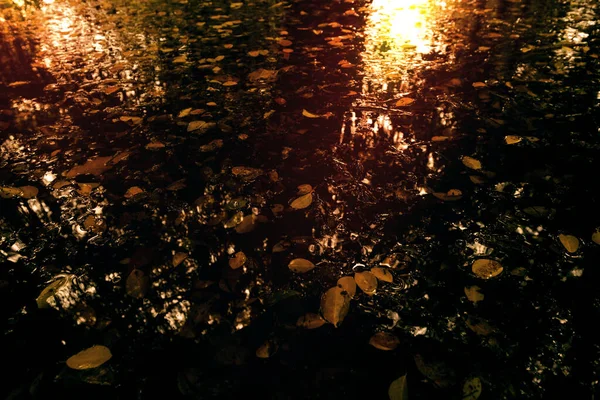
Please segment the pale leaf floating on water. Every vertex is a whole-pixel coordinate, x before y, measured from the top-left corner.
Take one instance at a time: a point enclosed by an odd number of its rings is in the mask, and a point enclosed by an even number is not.
[[[562,244],[566,250],[570,253],[576,253],[579,247],[579,242],[578,238],[572,235],[559,234],[559,239]]]
[[[475,82],[471,85],[475,88],[482,88],[488,86],[483,82]]]
[[[313,313],[308,313],[298,318],[296,326],[307,329],[314,329],[318,328],[322,326],[327,322],[319,314]]]
[[[600,245],[600,231],[598,230],[596,230],[592,235],[591,239],[592,239],[593,242],[599,245]]]
[[[503,270],[502,265],[498,262],[494,260],[488,259],[477,259],[472,265],[472,272],[478,277],[484,279],[489,279],[497,276],[501,274]]]
[[[386,282],[393,283],[393,276],[387,268],[377,267],[373,267],[370,271],[375,277],[381,281]]]
[[[193,121],[188,124],[187,131],[189,132],[193,132],[198,134],[202,134],[216,127],[216,125],[214,122],[210,122],[198,120],[199,121]]]
[[[303,109],[302,114],[304,116],[308,118],[320,118],[323,116],[316,114],[312,113],[308,111],[305,109]]]
[[[311,261],[301,258],[297,258],[290,261],[290,262],[288,266],[289,269],[294,272],[299,273],[305,273],[310,271],[316,267]]]
[[[467,167],[474,170],[479,170],[483,167],[480,161],[476,159],[469,156],[463,156],[462,159],[463,164]]]
[[[228,261],[229,266],[233,269],[237,269],[241,267],[246,263],[247,259],[246,255],[242,252],[240,252],[242,251],[235,253],[233,257],[229,259],[229,263]]]
[[[394,104],[398,107],[402,107],[407,106],[415,102],[415,99],[406,97],[400,99]]]
[[[244,216],[241,221],[236,227],[235,225],[235,231],[240,234],[252,232],[256,227],[257,223],[257,216],[253,214],[249,214],[249,215]]]
[[[277,345],[273,342],[269,340],[267,340],[257,349],[255,353],[258,358],[268,358],[274,354],[277,350]]]
[[[293,209],[297,210],[306,208],[310,206],[313,200],[312,192],[307,194],[303,195],[295,199],[290,205]]]
[[[466,321],[466,325],[474,332],[479,335],[483,336],[487,336],[493,333],[495,330],[487,321],[477,318],[468,317]]]
[[[67,172],[66,177],[69,178],[73,178],[79,175],[90,174],[97,176],[101,175],[105,172],[112,168],[112,164],[110,165],[107,163],[112,160],[113,160],[113,156],[107,156],[103,157],[97,157],[90,159],[85,163],[81,165],[77,165]]]
[[[340,278],[337,282],[337,286],[341,288],[347,293],[350,298],[352,298],[355,296],[357,287],[356,282],[353,277],[349,276],[347,276]]]
[[[433,195],[434,196],[439,199],[445,201],[456,201],[461,199],[462,197],[462,193],[460,190],[456,189],[452,189],[447,192],[448,193],[438,192],[434,192]]]
[[[327,290],[321,299],[321,311],[324,318],[326,320],[336,327],[339,326],[349,311],[350,301],[350,296],[341,288],[336,286]]]
[[[466,296],[467,296],[468,300],[474,303],[475,304],[478,302],[483,300],[485,296],[480,292],[481,288],[478,286],[474,285],[474,286],[465,287],[464,290]]]
[[[377,282],[377,278],[371,272],[365,271],[367,272],[356,272],[354,276],[357,285],[362,291],[368,295],[373,295],[376,291],[378,285]]]
[[[21,190],[21,197],[25,199],[29,199],[33,198],[37,196],[39,191],[36,187],[32,186],[23,186],[18,188]]]
[[[396,349],[400,342],[399,338],[391,333],[382,331],[375,334],[370,338],[369,343],[372,346],[380,350],[389,351]]]
[[[248,75],[248,79],[252,82],[254,82],[262,80],[268,82],[272,82],[276,80],[277,78],[278,71],[276,70],[270,70],[261,68],[257,70],[253,72],[252,72]]]
[[[463,395],[462,400],[477,400],[481,394],[482,390],[482,385],[481,381],[479,377],[471,377],[464,382],[463,389]]]
[[[138,269],[133,269],[127,278],[126,283],[126,291],[129,296],[140,299],[145,296],[150,286],[150,282],[148,277],[144,273],[144,272]]]
[[[139,187],[135,186],[131,187],[130,187],[124,195],[125,198],[130,198],[134,197],[139,194],[144,193],[144,190]]]
[[[312,192],[313,190],[312,186],[309,184],[302,184],[297,187],[298,190],[297,195],[299,196],[307,194]]]
[[[100,366],[112,358],[112,355],[110,349],[101,345],[95,345],[72,356],[66,361],[67,366],[72,369],[79,370],[85,370],[95,368]]]
[[[408,395],[407,376],[405,375],[393,381],[390,385],[388,391],[388,395],[390,400],[408,400]]]
[[[516,144],[522,141],[523,138],[520,136],[512,135],[508,135],[506,136],[505,137],[505,143],[509,145]]]
[[[67,274],[62,275],[58,275],[50,284],[45,287],[37,298],[36,301],[39,308],[48,308],[54,304],[59,303],[55,298],[55,296],[63,297],[68,296],[71,289],[71,286],[75,275]]]

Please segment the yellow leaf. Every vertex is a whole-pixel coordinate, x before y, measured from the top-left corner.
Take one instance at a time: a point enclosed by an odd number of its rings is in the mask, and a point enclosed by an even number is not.
[[[479,335],[484,336],[488,336],[494,332],[494,328],[487,322],[485,320],[474,318],[469,317],[466,322],[467,326],[474,332]]]
[[[298,190],[297,195],[304,195],[312,192],[313,189],[311,185],[309,184],[302,184],[297,187]]]
[[[294,209],[298,210],[306,208],[310,206],[313,200],[313,198],[312,193],[308,193],[297,198],[292,202],[290,206]]]
[[[39,296],[37,297],[36,302],[39,308],[49,308],[50,306],[48,300],[53,297],[57,293],[64,289],[68,290],[74,276],[75,275],[60,275],[42,290]]]
[[[480,88],[488,86],[483,82],[475,82],[471,85],[475,88]]]
[[[569,253],[573,253],[577,251],[579,247],[579,241],[576,237],[572,235],[568,235],[560,234],[559,239],[562,244]]]
[[[310,271],[316,267],[311,261],[301,258],[296,258],[290,262],[288,266],[291,271],[298,273],[305,273]]]
[[[498,262],[494,260],[488,259],[477,259],[472,265],[472,272],[478,277],[483,279],[487,279],[495,277],[502,273],[503,269],[502,265]]]
[[[188,132],[193,132],[201,134],[204,133],[213,128],[217,125],[213,122],[208,122],[200,120],[196,121],[192,121],[188,124],[187,131]]]
[[[277,348],[276,344],[272,342],[267,340],[256,350],[256,356],[259,358],[268,358],[274,354],[276,352]]]
[[[597,230],[592,234],[592,238],[591,238],[593,242],[599,245],[600,245],[600,231]]]
[[[322,314],[325,320],[331,323],[336,327],[339,326],[349,311],[350,298],[342,288],[336,286],[336,287],[331,288],[321,297],[321,308]]]
[[[235,231],[240,234],[252,232],[255,229],[257,220],[257,216],[253,214],[249,214],[249,215],[244,216],[240,223],[235,227]]]
[[[285,39],[280,39],[278,42],[279,45],[283,47],[287,47],[292,45],[292,41]]]
[[[386,351],[390,351],[395,349],[399,345],[400,341],[398,337],[390,333],[386,332],[378,332],[369,339],[369,344],[378,349]]]
[[[485,178],[482,177],[477,175],[470,175],[469,178],[474,184],[482,184],[486,182]]]
[[[18,188],[21,190],[21,197],[25,199],[28,199],[36,197],[39,191],[36,187],[32,186],[23,186]]]
[[[95,345],[72,356],[66,361],[67,366],[72,369],[79,370],[84,370],[98,367],[111,359],[112,355],[110,351],[107,347],[100,345]]]
[[[144,192],[144,190],[136,186],[132,186],[134,187],[130,187],[124,195],[125,198],[131,198],[135,196]]]
[[[505,140],[506,144],[510,145],[515,144],[521,142],[523,138],[521,136],[511,135],[507,135],[506,137],[505,135]]]
[[[458,200],[462,198],[462,193],[460,190],[456,189],[452,189],[447,192],[448,193],[438,192],[434,192],[433,195],[437,198],[444,201],[454,201]]]
[[[180,264],[186,259],[188,258],[188,254],[183,252],[176,252],[173,257],[172,259],[172,263],[173,267],[176,267]]]
[[[433,136],[431,140],[433,141],[431,142],[440,142],[450,140],[451,138],[447,136]]]
[[[405,375],[397,379],[392,382],[388,390],[388,395],[390,400],[408,400],[408,388],[407,384],[406,375]]]
[[[354,278],[358,287],[365,293],[369,295],[373,295],[376,291],[378,285],[377,282],[377,278],[370,272],[355,272]]]
[[[106,156],[104,157],[97,157],[89,160],[84,164],[75,166],[67,172],[66,177],[69,178],[73,178],[79,175],[88,174],[96,175],[97,176],[112,168],[112,165],[108,165],[106,164],[114,158],[111,156]]]
[[[0,197],[5,198],[20,197],[22,193],[22,192],[19,188],[7,187],[0,187]]]
[[[478,302],[483,300],[484,299],[484,295],[480,292],[481,288],[477,286],[471,286],[463,288],[466,296],[467,296],[468,300],[476,304]]]
[[[405,97],[400,99],[396,102],[396,106],[399,107],[403,107],[412,104],[415,100],[416,99]]]
[[[237,269],[243,266],[247,260],[246,256],[242,251],[235,253],[233,257],[229,259],[229,266],[233,269]]]
[[[277,75],[278,71],[276,70],[269,70],[261,68],[255,71],[254,71],[248,75],[248,79],[253,82],[263,80],[269,82],[276,80]]]
[[[307,329],[315,329],[323,326],[326,322],[320,315],[313,313],[308,313],[298,318],[296,325],[299,327]]]
[[[377,267],[375,267],[370,270],[373,275],[378,279],[385,282],[393,283],[393,276],[387,268]]]
[[[353,277],[349,276],[347,276],[340,278],[337,282],[337,286],[343,289],[347,294],[350,298],[353,298],[356,292],[356,288],[357,286],[355,281]]]
[[[257,50],[253,51],[249,51],[248,54],[249,55],[252,57],[258,57],[260,54],[261,53]]]
[[[462,159],[463,164],[467,167],[476,170],[482,169],[482,165],[480,161],[474,158],[467,156],[463,156]]]
[[[138,269],[134,269],[129,275],[126,281],[126,291],[129,296],[140,299],[144,297],[147,292],[149,288],[150,284],[148,277],[142,271]]]
[[[303,109],[302,114],[304,116],[308,118],[319,118],[322,116],[320,115],[319,115],[311,113],[305,109]]]
[[[479,377],[471,377],[464,382],[463,389],[463,395],[462,400],[477,400],[481,394],[482,390],[482,384]]]

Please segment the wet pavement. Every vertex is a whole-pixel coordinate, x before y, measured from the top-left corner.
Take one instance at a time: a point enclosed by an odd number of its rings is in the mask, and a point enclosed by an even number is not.
[[[591,0],[554,1],[314,0],[195,1],[45,0],[37,4],[0,0],[0,311],[5,326],[0,344],[6,367],[1,392],[5,398],[181,398],[226,399],[241,396],[278,399],[333,398],[407,399],[432,399],[593,398],[598,389],[600,340],[595,324],[599,317],[600,199],[597,194],[600,100],[600,5]]]

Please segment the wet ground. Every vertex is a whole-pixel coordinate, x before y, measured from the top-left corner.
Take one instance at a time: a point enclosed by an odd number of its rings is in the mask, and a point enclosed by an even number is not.
[[[1,388],[4,398],[150,398],[395,399],[414,399],[595,398],[600,371],[599,293],[600,221],[598,189],[600,81],[599,5],[593,0],[552,1],[316,0],[193,1],[45,0],[38,4],[1,0],[0,9],[0,289],[2,321],[6,323],[0,343],[5,367]]]

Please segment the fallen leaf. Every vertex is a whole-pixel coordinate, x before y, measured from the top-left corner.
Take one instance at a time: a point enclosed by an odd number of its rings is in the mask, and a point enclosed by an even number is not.
[[[120,90],[120,87],[118,86],[111,86],[104,88],[104,93],[108,95],[110,95]]]
[[[66,363],[69,368],[77,370],[85,370],[98,367],[112,358],[112,355],[109,348],[101,345],[95,345],[76,354],[67,359]]]
[[[407,384],[406,375],[405,375],[393,381],[390,385],[388,391],[388,395],[390,400],[408,400],[408,388]]]
[[[136,186],[132,186],[134,187],[130,187],[124,195],[125,198],[131,198],[139,194],[144,193],[144,190]]]
[[[185,178],[176,181],[166,187],[166,190],[173,191],[177,191],[183,189],[187,186],[185,182],[186,180]]]
[[[398,337],[390,333],[386,332],[378,332],[369,339],[369,344],[378,349],[386,351],[390,351],[396,349],[400,342]]]
[[[268,358],[274,354],[277,350],[278,349],[277,345],[273,342],[269,340],[267,340],[257,349],[255,354],[259,358]]]
[[[147,292],[149,288],[150,284],[149,277],[145,276],[144,272],[138,269],[134,269],[127,278],[126,283],[126,292],[129,296],[140,299],[144,297]]]
[[[396,106],[399,107],[403,107],[412,104],[415,100],[416,99],[405,97],[400,99],[396,102]]]
[[[7,187],[0,187],[0,197],[7,199],[10,198],[16,197],[20,197],[22,193],[22,192],[19,188]]]
[[[264,172],[260,169],[248,167],[239,166],[237,167],[233,167],[231,171],[233,175],[244,179],[249,180],[254,179],[263,173]]]
[[[593,233],[591,238],[593,242],[599,245],[600,245],[600,231],[598,230]]]
[[[278,42],[279,45],[283,47],[291,46],[292,45],[292,41],[285,39],[280,39]]]
[[[241,222],[235,227],[235,231],[240,234],[247,233],[248,233],[254,230],[256,226],[257,220],[257,216],[253,214],[249,214],[249,215],[244,216]]]
[[[261,68],[257,70],[252,72],[248,75],[248,79],[252,82],[257,82],[255,81],[263,80],[269,82],[275,81],[276,80],[278,71],[276,70],[270,70]]]
[[[271,210],[276,217],[284,211],[284,206],[281,204],[274,204],[271,208]]]
[[[366,272],[357,272],[354,274],[354,278],[357,285],[362,291],[368,295],[373,295],[376,291],[378,285],[377,282],[377,278],[370,272],[364,271]]]
[[[297,258],[290,261],[290,262],[288,266],[289,269],[294,272],[299,273],[305,273],[310,271],[316,267],[311,261],[301,258]]]
[[[302,184],[297,187],[298,190],[297,195],[304,195],[312,192],[313,190],[312,186],[309,184]]]
[[[522,210],[525,212],[525,213],[533,217],[545,217],[549,216],[552,212],[552,210],[547,208],[543,206],[531,206],[533,207],[528,207]]]
[[[308,118],[320,118],[323,116],[315,114],[314,114],[310,112],[303,108],[302,115]]]
[[[479,377],[471,377],[464,382],[463,389],[463,395],[462,400],[477,400],[481,394],[482,390],[482,385],[481,381]]]
[[[325,292],[321,299],[321,311],[325,320],[337,327],[339,326],[349,311],[350,298],[342,288],[336,286],[336,287],[331,288]]]
[[[389,269],[380,267],[375,267],[370,270],[370,271],[375,277],[381,281],[392,283],[393,283],[393,276],[390,272]]]
[[[208,122],[200,120],[196,121],[193,121],[189,123],[187,128],[187,132],[194,132],[198,134],[202,134],[206,132],[211,129],[215,128],[216,124],[213,122]]]
[[[313,313],[308,313],[298,318],[296,326],[307,329],[315,329],[323,326],[326,322],[320,315]]]
[[[480,161],[474,158],[467,156],[463,156],[462,159],[463,164],[467,167],[476,170],[482,169],[482,165]]]
[[[233,269],[237,269],[243,266],[247,260],[246,256],[242,251],[235,253],[233,257],[229,259],[229,266]]]
[[[290,204],[291,208],[297,210],[306,208],[310,206],[313,200],[313,198],[312,193],[308,193],[297,198]]]
[[[356,290],[357,287],[356,282],[353,277],[350,276],[346,276],[341,278],[337,280],[337,286],[343,289],[347,294],[351,299],[355,296]]]
[[[489,279],[497,276],[502,273],[503,269],[502,265],[498,262],[494,260],[488,259],[477,259],[472,265],[472,272],[478,277],[484,279]]]
[[[90,174],[98,176],[112,168],[112,165],[107,165],[108,162],[114,158],[111,156],[107,156],[103,157],[96,157],[87,161],[84,165],[77,165],[67,172],[66,177],[69,178],[73,178],[79,175]]]
[[[480,88],[488,86],[483,82],[475,82],[471,85],[475,88]]]
[[[463,288],[466,296],[467,296],[468,300],[476,304],[478,302],[483,300],[484,299],[484,295],[480,292],[481,288],[478,286],[471,286]]]
[[[488,336],[494,332],[494,328],[487,322],[481,319],[469,317],[466,322],[467,326],[474,332],[479,335],[484,336]]]
[[[433,195],[434,196],[439,199],[445,201],[456,201],[462,198],[462,193],[460,190],[456,189],[452,189],[447,192],[448,193],[438,192],[434,192]]]
[[[451,137],[445,136],[433,136],[431,140],[433,141],[431,142],[439,142],[446,141],[451,139]]]
[[[149,150],[155,150],[160,149],[165,147],[165,144],[161,142],[157,141],[153,141],[147,144],[146,144],[145,148]]]
[[[521,136],[511,135],[507,135],[506,137],[505,135],[505,140],[506,144],[510,145],[515,144],[521,142],[523,138]]]
[[[173,255],[172,262],[172,266],[175,267],[176,267],[181,264],[184,260],[188,258],[188,254],[184,252],[177,252]]]
[[[25,199],[29,199],[33,198],[37,196],[39,191],[36,187],[32,186],[23,186],[18,188],[21,190],[21,197]]]
[[[58,293],[64,290],[68,291],[74,277],[74,275],[67,274],[57,276],[52,282],[43,289],[35,301],[40,309],[48,308],[51,306],[48,300]]]
[[[566,250],[570,253],[574,253],[578,250],[579,246],[579,242],[578,238],[572,235],[568,235],[560,234],[559,239],[562,244]]]
[[[482,177],[477,175],[470,175],[469,178],[474,184],[482,184],[486,182],[485,178]]]

